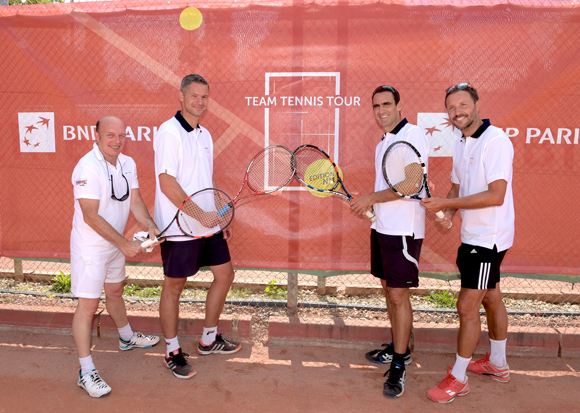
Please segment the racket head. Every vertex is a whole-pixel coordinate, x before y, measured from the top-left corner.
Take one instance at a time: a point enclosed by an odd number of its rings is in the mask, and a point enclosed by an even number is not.
[[[234,217],[234,208],[231,198],[222,190],[215,188],[206,188],[191,195],[183,202],[179,209],[176,220],[181,231],[186,235],[195,238],[207,238],[221,232],[230,225]]]
[[[419,199],[419,195],[425,186],[426,167],[418,150],[411,144],[405,141],[396,141],[388,147],[383,157],[382,168],[384,178],[391,189],[401,197]]]
[[[294,176],[296,169],[296,163],[294,155],[291,150],[281,145],[273,145],[265,148],[256,155],[250,163],[247,170],[247,186],[254,192],[267,194],[279,190],[290,182]]]
[[[298,147],[294,152],[296,163],[296,177],[307,186],[316,190],[334,192],[339,187],[341,180],[337,166],[327,154],[321,149],[312,145],[307,144]]]

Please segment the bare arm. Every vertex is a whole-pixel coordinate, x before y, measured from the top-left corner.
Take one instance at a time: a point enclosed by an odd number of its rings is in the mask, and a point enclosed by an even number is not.
[[[459,191],[459,184],[453,184],[451,189],[446,199],[438,198],[428,198],[421,201],[425,208],[431,212],[435,212],[439,210],[445,209],[454,214],[457,209],[472,209],[483,208],[493,206],[499,206],[503,204],[507,187],[507,181],[500,179],[490,183],[487,190],[478,193],[463,197],[458,197]]]
[[[188,196],[177,181],[175,177],[165,173],[159,174],[160,189],[169,200],[178,208]]]
[[[127,240],[117,231],[101,216],[98,213],[100,202],[99,200],[80,198],[82,199],[78,199],[83,214],[84,220],[92,229],[105,239],[116,246],[128,257],[135,257],[146,251],[140,247],[140,243]]]

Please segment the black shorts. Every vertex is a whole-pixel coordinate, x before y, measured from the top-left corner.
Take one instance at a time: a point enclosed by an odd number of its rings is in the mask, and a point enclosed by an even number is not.
[[[500,282],[500,267],[507,250],[498,252],[496,246],[492,249],[462,243],[459,248],[456,262],[461,276],[461,288],[482,290],[485,289],[495,289],[498,282]]]
[[[205,239],[197,239],[178,242],[166,241],[160,244],[164,271],[164,276],[174,278],[182,278],[191,276],[197,273],[200,267],[220,265],[231,261],[227,241],[223,239],[223,235],[221,233]]]
[[[419,272],[418,265],[423,239],[415,239],[411,236],[395,236],[382,234],[373,229],[371,231],[371,274],[381,279],[386,280],[387,287],[394,288],[407,288],[418,287],[419,283]]]

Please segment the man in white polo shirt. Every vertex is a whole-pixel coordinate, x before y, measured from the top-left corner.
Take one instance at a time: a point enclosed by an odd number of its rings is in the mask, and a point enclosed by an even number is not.
[[[417,126],[409,124],[406,119],[401,119],[401,106],[399,92],[391,86],[386,85],[378,87],[373,93],[372,99],[375,118],[385,133],[376,148],[375,159],[375,192],[358,198],[351,203],[352,210],[361,215],[372,207],[378,219],[371,226],[371,273],[380,280],[385,291],[388,314],[391,325],[392,343],[383,345],[387,347],[367,352],[365,358],[374,363],[390,364],[390,368],[387,372],[388,376],[383,388],[383,394],[388,397],[395,398],[403,395],[406,375],[405,366],[411,364],[412,358],[408,345],[413,324],[413,312],[409,296],[410,288],[418,287],[419,277],[418,265],[422,243],[425,233],[425,210],[420,204],[420,200],[403,199],[390,189],[382,174],[382,159],[388,147],[395,141],[407,141],[417,148],[427,166],[430,147],[429,142],[422,129]]]
[[[447,88],[445,102],[450,121],[462,132],[462,137],[455,142],[453,153],[452,186],[446,199],[434,198],[422,200],[422,204],[431,212],[442,210],[446,213],[444,220],[435,219],[445,228],[459,208],[462,217],[461,238],[462,243],[458,250],[457,265],[461,275],[461,288],[457,304],[460,324],[456,362],[443,381],[427,392],[427,398],[444,404],[469,393],[467,371],[486,376],[501,383],[509,383],[510,375],[505,353],[508,321],[507,313],[500,293],[500,267],[507,250],[513,245],[515,220],[512,190],[513,163],[514,151],[511,141],[501,129],[491,125],[488,119],[481,120],[479,114],[479,97],[477,91],[466,82]],[[482,359],[475,361],[471,359],[481,335],[479,310],[482,303],[485,308],[490,339],[491,351]]]
[[[71,235],[71,289],[73,294],[79,297],[72,328],[81,366],[78,383],[92,397],[101,397],[111,392],[111,388],[100,377],[92,361],[91,350],[92,322],[104,287],[108,312],[118,329],[120,337],[119,346],[121,350],[152,347],[159,342],[159,337],[134,333],[129,324],[123,298],[125,271],[125,256],[134,257],[144,252],[139,243],[128,240],[122,236],[130,211],[138,222],[147,228],[152,237],[160,233],[140,196],[136,166],[133,159],[121,153],[126,143],[126,126],[119,118],[108,116],[97,122],[96,131],[97,140],[92,150],[79,161],[74,170],[72,177],[75,198],[73,224]]]
[[[191,378],[196,372],[186,359],[188,355],[182,351],[177,338],[179,315],[179,300],[188,277],[196,274],[200,267],[209,266],[214,278],[206,297],[206,310],[203,334],[197,349],[200,355],[235,353],[241,348],[240,344],[229,341],[217,333],[217,325],[229,290],[234,279],[234,273],[227,242],[233,233],[229,227],[223,233],[206,239],[168,238],[161,246],[161,251],[165,278],[160,303],[160,319],[167,346],[164,363],[176,377],[184,379]],[[191,74],[182,79],[180,90],[181,110],[172,118],[161,125],[154,139],[156,183],[155,220],[162,229],[169,225],[182,202],[190,195],[200,190],[216,186],[213,180],[213,140],[208,130],[198,124],[199,118],[206,111],[209,97],[209,85],[201,75]],[[177,228],[170,229],[166,233],[181,233]]]

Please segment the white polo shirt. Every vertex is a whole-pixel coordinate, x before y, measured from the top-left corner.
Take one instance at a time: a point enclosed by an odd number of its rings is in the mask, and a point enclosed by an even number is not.
[[[159,174],[166,173],[174,177],[186,193],[190,195],[200,190],[212,187],[213,165],[213,143],[211,135],[208,130],[198,124],[196,128],[191,127],[178,111],[175,116],[162,124],[154,138],[156,189],[154,216],[155,221],[160,230],[166,228],[174,217],[178,209],[161,190],[159,182]],[[168,230],[166,234],[177,234],[181,233],[175,221]],[[167,238],[172,241],[187,241],[189,238]],[[208,230],[208,235],[214,231]]]
[[[103,238],[86,223],[78,199],[84,199],[99,200],[98,214],[104,218],[118,233],[123,234],[130,213],[131,195],[131,190],[139,187],[136,165],[132,158],[122,154],[118,155],[116,167],[107,163],[96,142],[92,150],[80,159],[72,174],[72,182],[74,189],[74,207],[73,226],[71,234],[71,254],[78,256],[100,256],[112,254],[118,251],[118,247]],[[124,196],[127,190],[127,185],[123,176],[127,179],[129,186],[129,196],[126,200],[121,202],[112,199],[111,176],[113,181],[116,197],[120,198]]]
[[[498,252],[505,250],[513,245],[515,216],[514,211],[512,187],[514,149],[512,143],[505,133],[499,128],[490,125],[489,119],[484,119],[483,123],[471,137],[462,137],[455,142],[453,152],[453,167],[451,177],[452,183],[460,185],[459,198],[482,192],[487,190],[490,183],[500,179],[508,181],[503,205],[474,209],[461,209],[462,222],[461,233],[461,239],[463,243],[484,247],[490,249],[497,245]]]
[[[423,239],[425,235],[425,209],[420,204],[419,200],[401,198],[393,201],[373,204],[373,207],[377,220],[370,226],[378,232],[387,235],[399,235],[412,236],[416,239]],[[428,169],[428,157],[430,149],[429,141],[422,129],[415,125],[410,124],[404,118],[391,133],[386,133],[376,148],[375,161],[376,178],[375,183],[375,193],[389,188],[382,171],[382,160],[387,149],[394,141],[407,141],[417,148]],[[424,189],[421,196],[425,196]]]

